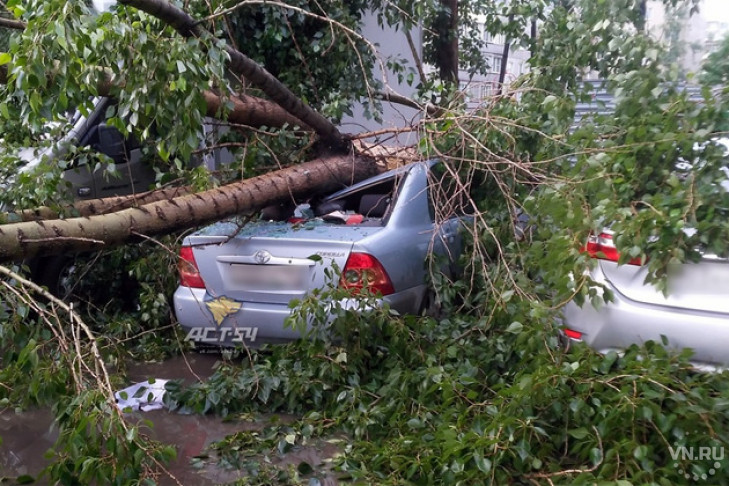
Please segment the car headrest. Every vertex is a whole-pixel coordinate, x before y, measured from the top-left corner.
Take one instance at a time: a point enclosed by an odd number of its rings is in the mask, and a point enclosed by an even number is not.
[[[344,201],[329,201],[317,205],[314,209],[314,214],[318,217],[326,215],[336,211],[344,211]]]
[[[390,196],[387,194],[366,194],[361,197],[359,208],[359,213],[366,217],[373,218],[380,218],[384,216],[390,201]]]

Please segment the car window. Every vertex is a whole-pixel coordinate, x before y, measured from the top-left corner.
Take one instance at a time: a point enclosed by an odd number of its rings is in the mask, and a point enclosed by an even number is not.
[[[97,152],[103,153],[112,158],[116,164],[123,164],[129,160],[130,152],[135,149],[140,147],[140,144],[133,135],[124,138],[120,132],[115,128],[106,124],[106,120],[116,115],[116,102],[113,100],[108,100],[107,104],[102,114],[93,120],[79,141],[79,147],[88,147]]]
[[[385,224],[391,212],[399,188],[406,177],[406,173],[397,173],[384,179],[377,179],[369,183],[354,185],[351,190],[345,189],[324,197],[314,196],[304,201],[297,201],[298,204],[288,203],[266,207],[261,212],[261,219],[272,221],[282,221],[291,220],[298,221],[314,218],[320,218],[333,223],[357,224],[366,225],[380,225]]]
[[[362,212],[361,210],[365,209],[370,210],[364,206],[369,206],[368,201],[372,200],[372,195],[376,198],[380,196],[380,201],[391,201],[394,195],[397,186],[403,178],[402,176],[394,176],[383,181],[348,192],[339,195],[335,198],[325,198],[319,206],[320,211],[325,210],[331,205],[335,205],[339,206],[341,210],[346,211]],[[383,217],[387,212],[388,207],[383,208],[380,202],[378,211],[379,217]]]

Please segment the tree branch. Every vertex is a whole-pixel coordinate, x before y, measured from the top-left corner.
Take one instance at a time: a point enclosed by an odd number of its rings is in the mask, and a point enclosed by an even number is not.
[[[419,110],[425,112],[428,116],[435,117],[441,116],[443,113],[443,109],[430,103],[423,105],[409,98],[399,94],[393,93],[377,93],[377,96],[384,101],[398,104]]]
[[[68,215],[86,217],[105,214],[133,207],[138,207],[158,201],[167,200],[193,193],[191,187],[172,187],[124,196],[118,196],[77,201],[68,207]],[[6,213],[0,213],[0,224],[58,219],[62,215],[52,208],[44,206],[38,208]]]
[[[24,22],[16,20],[3,17],[0,16],[0,27],[8,28],[15,30],[24,30],[26,26]]]
[[[424,71],[422,61],[417,49],[409,29],[405,31],[406,39],[412,55],[421,83],[425,85],[427,81],[427,78]]]
[[[276,78],[257,63],[239,51],[226,45],[225,49],[230,58],[229,67],[232,71],[246,78],[285,110],[311,127],[323,140],[339,150],[348,150],[350,145],[334,125],[320,114],[307,105]],[[209,34],[207,30],[200,26],[197,21],[180,8],[169,3],[165,0],[118,0],[122,4],[131,6],[143,11],[161,20],[175,29],[184,37],[194,37],[201,38]]]

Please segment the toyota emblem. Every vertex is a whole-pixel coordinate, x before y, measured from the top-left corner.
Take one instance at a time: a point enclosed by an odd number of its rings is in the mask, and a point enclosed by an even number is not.
[[[271,258],[272,256],[269,251],[263,250],[258,250],[254,255],[254,260],[259,264],[264,264],[268,262]]]

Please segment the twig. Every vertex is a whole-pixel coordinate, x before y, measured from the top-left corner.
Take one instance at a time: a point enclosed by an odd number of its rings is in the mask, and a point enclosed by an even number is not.
[[[601,465],[604,459],[604,451],[600,435],[596,427],[593,424],[592,429],[594,430],[598,443],[598,447],[601,453],[600,460],[591,467],[582,469],[572,469],[560,471],[552,473],[537,473],[525,475],[525,478],[530,479],[534,478],[547,479],[551,483],[550,478],[558,477],[567,475],[588,473],[593,472]]]

